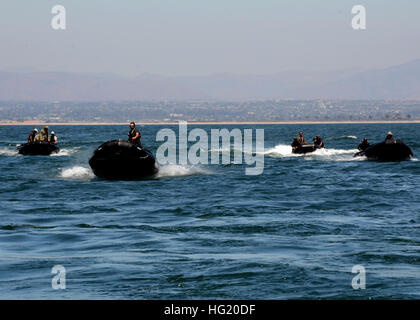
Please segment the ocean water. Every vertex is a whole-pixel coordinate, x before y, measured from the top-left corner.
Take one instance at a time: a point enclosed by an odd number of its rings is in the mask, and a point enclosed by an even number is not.
[[[139,181],[108,181],[97,179],[89,168],[88,160],[95,148],[105,141],[117,138],[126,138],[127,126],[51,126],[58,135],[61,153],[48,157],[18,156],[16,146],[25,141],[32,127],[22,126],[0,126],[0,299],[318,299],[420,299],[420,161],[420,124],[325,124],[320,125],[239,125],[235,128],[265,129],[264,173],[256,176],[245,176],[246,164],[214,165],[163,165],[155,178]],[[412,148],[415,158],[409,161],[390,163],[370,161],[353,157],[357,144],[365,136],[373,142],[382,140],[389,129]],[[303,130],[307,139],[319,133],[323,137],[327,148],[308,155],[292,155],[289,144],[299,130]],[[155,152],[160,143],[156,142],[156,133],[163,126],[142,126],[143,144]],[[51,285],[54,265],[63,265],[66,270],[66,290],[54,290]],[[366,289],[357,291],[352,286],[352,267],[360,264],[366,269]],[[199,127],[205,129],[235,127],[214,125],[192,126],[188,129]],[[178,126],[168,126],[176,131]]]

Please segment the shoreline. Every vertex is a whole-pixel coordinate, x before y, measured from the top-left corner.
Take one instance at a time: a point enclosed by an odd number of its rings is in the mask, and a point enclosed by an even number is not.
[[[202,121],[187,121],[187,124],[192,125],[292,125],[303,124],[301,125],[312,124],[416,124],[420,123],[420,120],[371,120],[367,121],[212,121],[208,122]],[[103,122],[105,123],[97,122],[41,122],[37,121],[31,122],[0,122],[0,126],[42,126],[46,125],[51,126],[98,126],[127,125],[130,123],[126,122],[121,123],[119,122]],[[149,126],[150,125],[178,125],[180,122],[173,121],[163,122],[136,122],[137,125]]]

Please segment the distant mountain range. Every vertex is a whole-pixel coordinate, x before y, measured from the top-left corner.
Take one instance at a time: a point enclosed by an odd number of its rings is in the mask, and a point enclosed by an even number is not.
[[[314,99],[321,98],[344,99],[364,99],[415,100],[420,99],[420,59],[407,63],[383,69],[363,71],[341,70],[333,72],[322,72],[288,71],[270,75],[248,75],[220,74],[205,76],[178,76],[168,77],[150,74],[146,74],[133,78],[127,78],[112,74],[93,74],[54,72],[0,72],[0,100],[39,101],[94,101],[117,100],[131,101],[138,100],[188,100],[195,99],[228,100],[269,99],[277,98],[286,99]]]

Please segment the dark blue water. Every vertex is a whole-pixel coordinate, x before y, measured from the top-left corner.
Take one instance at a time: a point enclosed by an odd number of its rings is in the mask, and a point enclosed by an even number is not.
[[[420,124],[333,124],[327,125],[274,125],[240,126],[265,129],[265,170],[261,176],[245,176],[246,165],[205,165],[195,166],[165,165],[154,179],[142,181],[103,181],[94,177],[88,166],[88,160],[95,148],[104,141],[126,137],[127,126],[54,126],[62,151],[57,156],[45,157],[17,156],[16,145],[25,140],[32,127],[17,126],[0,128],[0,298],[92,299],[181,299],[228,298],[289,299],[420,298],[420,162],[416,160],[392,163],[373,162],[352,157],[359,140],[366,135],[372,141],[382,140],[389,129],[408,144],[420,158]],[[288,144],[301,128],[307,138],[320,133],[325,139],[327,149],[306,156],[292,156]],[[67,270],[65,290],[53,290],[51,286],[53,265],[63,265]],[[351,286],[353,265],[362,265],[366,270],[366,290],[354,290]],[[159,145],[155,140],[159,126],[141,126],[144,144],[154,152]],[[219,126],[200,126],[207,130]]]

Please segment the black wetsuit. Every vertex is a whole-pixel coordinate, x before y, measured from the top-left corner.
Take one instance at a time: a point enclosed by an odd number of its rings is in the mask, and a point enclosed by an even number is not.
[[[141,147],[141,145],[140,141],[141,135],[138,129],[136,128],[134,128],[130,130],[128,134],[129,138],[128,141],[133,143]],[[138,138],[135,138],[137,134],[138,132],[139,134]]]
[[[301,147],[301,142],[300,144],[297,138],[295,138],[292,143],[291,145],[293,148],[297,148]]]
[[[365,141],[362,141],[359,145],[358,147],[359,151],[364,151],[370,146],[369,142]]]
[[[318,148],[323,148],[324,146],[324,145],[321,138],[315,138],[314,143],[314,145]]]

